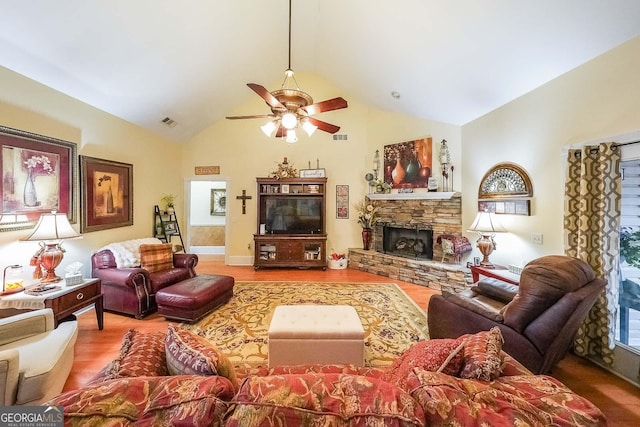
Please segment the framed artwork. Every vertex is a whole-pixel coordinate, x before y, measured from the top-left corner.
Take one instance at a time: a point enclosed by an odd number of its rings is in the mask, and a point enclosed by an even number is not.
[[[175,222],[171,221],[167,222],[165,222],[164,225],[165,233],[168,234],[177,234],[177,226]]]
[[[427,188],[429,179],[432,175],[432,137],[425,137],[425,138],[408,141],[384,146],[384,181],[389,184],[394,188]]]
[[[133,225],[133,166],[130,164],[84,156],[80,156],[80,178],[82,187],[81,202],[81,232],[84,233]]]
[[[336,219],[349,219],[349,185],[336,185]]]
[[[49,213],[54,210],[66,214],[71,223],[77,222],[76,217],[77,198],[76,194],[77,168],[77,149],[74,143],[6,127],[0,125],[0,167],[1,171],[0,190],[2,197],[0,224],[0,231],[9,231],[33,228],[42,213]]]
[[[211,189],[211,194],[210,215],[215,216],[224,216],[226,213],[226,189]]]
[[[289,184],[282,184],[281,187],[281,192],[284,194],[288,194],[289,192]]]

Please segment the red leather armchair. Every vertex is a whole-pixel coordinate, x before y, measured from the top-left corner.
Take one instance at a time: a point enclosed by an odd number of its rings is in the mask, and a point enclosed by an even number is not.
[[[445,292],[431,297],[428,307],[428,323],[430,338],[454,338],[465,334],[488,330],[495,326],[499,327],[504,338],[503,350],[536,374],[547,374],[558,361],[562,359],[571,347],[578,329],[604,288],[606,282],[595,277],[595,273],[587,263],[572,257],[552,255],[539,258],[527,264],[522,272],[519,287],[494,279],[482,279],[472,288],[457,294]]]
[[[165,287],[196,276],[195,268],[198,262],[198,257],[194,254],[173,254],[173,268],[166,270],[150,273],[142,268],[118,268],[114,256],[110,250],[104,249],[92,255],[92,277],[101,279],[102,286],[104,311],[105,310],[133,316],[139,319],[157,310],[155,295],[158,290]]]

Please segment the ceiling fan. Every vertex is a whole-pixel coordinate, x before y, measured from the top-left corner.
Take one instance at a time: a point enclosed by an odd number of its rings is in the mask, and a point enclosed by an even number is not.
[[[310,95],[300,89],[294,76],[294,72],[291,67],[291,0],[289,0],[289,49],[288,53],[289,65],[285,72],[285,78],[280,89],[269,92],[265,87],[255,83],[246,84],[263,99],[271,109],[271,114],[239,116],[228,116],[227,119],[242,119],[265,118],[271,119],[260,128],[269,138],[276,130],[276,137],[285,136],[287,142],[293,143],[297,141],[295,130],[300,126],[310,136],[318,129],[333,134],[338,131],[340,127],[317,119],[311,116],[324,112],[347,108],[347,101],[339,97],[315,103]]]

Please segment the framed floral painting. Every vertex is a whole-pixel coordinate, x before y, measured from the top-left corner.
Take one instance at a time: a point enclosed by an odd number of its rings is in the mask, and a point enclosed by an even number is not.
[[[8,231],[32,228],[38,220],[41,214],[56,211],[66,214],[71,223],[76,223],[76,199],[77,165],[76,144],[66,141],[6,127],[0,125],[0,168],[2,176],[0,183],[0,192],[2,196],[0,223],[0,231]]]
[[[84,233],[133,225],[133,166],[130,164],[84,156],[80,156],[80,179],[82,184],[81,207],[82,214],[81,221],[81,232]]]

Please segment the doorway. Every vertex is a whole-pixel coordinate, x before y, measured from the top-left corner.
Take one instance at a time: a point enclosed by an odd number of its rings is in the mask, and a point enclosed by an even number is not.
[[[227,202],[226,192],[227,188],[227,182],[223,180],[189,179],[187,183],[187,204],[186,208],[187,230],[187,249],[189,253],[214,255],[224,259],[226,242]]]

